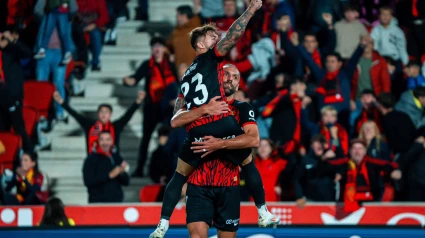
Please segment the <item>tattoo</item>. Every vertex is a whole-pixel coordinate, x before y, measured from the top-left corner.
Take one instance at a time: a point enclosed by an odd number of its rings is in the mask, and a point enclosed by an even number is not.
[[[174,115],[181,109],[182,109],[185,104],[185,102],[184,98],[178,97],[176,100],[174,108],[173,115]]]
[[[244,33],[248,23],[254,14],[247,9],[237,20],[236,20],[228,30],[228,31],[225,37],[217,43],[217,51],[223,56],[235,45],[237,41]]]

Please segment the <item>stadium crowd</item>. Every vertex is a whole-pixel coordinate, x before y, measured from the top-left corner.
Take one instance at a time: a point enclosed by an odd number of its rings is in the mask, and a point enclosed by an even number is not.
[[[227,55],[225,61],[236,66],[242,74],[239,89],[234,95],[236,100],[250,103],[254,107],[261,138],[260,145],[255,151],[255,163],[263,180],[267,201],[296,201],[301,208],[308,201],[344,201],[349,209],[355,210],[359,202],[376,201],[425,201],[425,0],[380,0],[376,1],[324,0],[267,0],[251,21],[244,36]],[[136,100],[119,120],[111,122],[112,107],[107,104],[99,105],[97,119],[84,118],[68,104],[70,95],[80,94],[68,79],[83,79],[87,70],[101,71],[102,44],[116,44],[116,23],[129,18],[126,1],[112,0],[0,0],[0,133],[0,156],[13,156],[13,161],[0,161],[3,177],[3,204],[38,204],[47,202],[45,174],[37,168],[37,150],[48,148],[42,131],[55,130],[52,121],[67,123],[68,114],[76,119],[84,130],[87,140],[87,157],[83,170],[84,182],[88,189],[90,202],[119,202],[123,200],[122,186],[129,184],[130,176],[127,165],[118,148],[120,133],[137,109],[143,106],[143,127],[138,156],[138,165],[131,175],[137,177],[147,176],[142,172],[149,160],[149,175],[154,183],[166,185],[176,167],[177,156],[186,135],[186,128],[173,128],[170,124],[175,100],[180,90],[179,82],[195,56],[188,34],[194,28],[213,21],[223,36],[238,15],[237,1],[195,0],[193,4],[180,6],[176,9],[176,25],[168,39],[157,35],[151,38],[150,44],[152,55],[131,75],[123,76],[123,84],[132,88],[144,79],[145,90],[138,94]],[[55,87],[40,91],[37,99],[54,105],[47,113],[41,110],[33,112],[23,90],[32,79],[39,81],[51,81]],[[140,0],[135,19],[149,21],[147,0]],[[155,129],[158,133],[158,147],[152,154],[148,154],[148,146]],[[20,154],[9,143],[16,137],[23,141]],[[115,196],[104,197],[105,191],[114,191]],[[250,200],[250,196],[242,189],[243,200]],[[241,187],[245,183],[241,173]],[[30,119],[34,125],[28,126]]]

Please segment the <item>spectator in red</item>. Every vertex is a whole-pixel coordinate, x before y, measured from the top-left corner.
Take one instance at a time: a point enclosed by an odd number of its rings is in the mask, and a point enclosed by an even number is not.
[[[290,154],[298,150],[302,145],[302,131],[301,120],[302,100],[310,100],[303,97],[306,97],[305,93],[306,87],[305,82],[296,78],[290,82],[290,90],[285,89],[281,90],[276,97],[267,104],[262,113],[263,118],[271,117],[273,120],[270,130],[270,139],[277,145],[281,146],[285,154]]]
[[[387,172],[390,174],[392,179],[397,180],[401,179],[401,173],[396,163],[373,158],[367,155],[366,143],[359,139],[351,141],[350,158],[341,159],[327,160],[329,164],[336,165],[341,173],[342,182],[345,186],[343,194],[345,204],[344,211],[349,212],[356,211],[359,207],[359,203],[371,201],[380,201],[382,197],[383,193],[380,182],[381,172]]]
[[[16,38],[15,39],[9,31],[4,32],[0,32],[0,131],[9,131],[12,127],[15,132],[21,136],[24,150],[30,152],[33,150],[32,144],[25,129],[25,124],[23,118],[22,105],[24,94],[23,90],[24,82],[24,76],[20,61],[27,58],[30,58],[32,54],[30,49]]]
[[[26,27],[30,22],[32,20],[34,7],[36,3],[36,0],[8,0],[7,3],[8,14],[7,19],[7,25],[18,25],[20,29],[22,29]]]
[[[16,170],[12,177],[10,182],[8,182],[5,189],[4,204],[7,205],[36,205],[45,203],[48,199],[49,195],[47,180],[43,174],[38,168],[37,154],[33,153],[31,154],[24,154],[21,159],[21,164]],[[16,193],[11,194],[11,190],[16,188]]]
[[[86,136],[87,146],[87,153],[90,154],[97,151],[95,150],[99,149],[96,147],[98,139],[99,133],[105,130],[109,131],[112,136],[115,147],[119,152],[119,141],[120,135],[124,128],[130,120],[133,115],[140,106],[144,99],[146,95],[145,91],[140,91],[137,98],[133,104],[128,108],[126,112],[122,117],[115,121],[111,122],[112,114],[112,106],[108,104],[102,104],[98,106],[97,115],[98,116],[96,120],[87,117],[77,112],[66,102],[64,100],[56,90],[53,95],[54,100],[59,104],[72,116],[73,116],[83,129]]]
[[[358,108],[360,112],[359,116],[357,118],[353,117],[355,129],[354,131],[354,135],[358,135],[361,127],[362,127],[363,123],[364,123],[371,120],[375,122],[380,130],[381,130],[381,124],[380,122],[381,118],[376,102],[376,98],[373,90],[365,90],[361,91],[360,102],[361,107]],[[353,112],[352,115],[354,114]]]
[[[377,125],[374,121],[366,121],[368,122],[364,122],[360,129],[359,135],[359,139],[360,139],[366,143],[367,149],[367,155],[374,158],[382,159],[387,161],[391,161],[390,148],[389,150],[388,144],[384,142],[381,134],[379,129]]]
[[[109,16],[105,0],[99,0],[95,1],[91,0],[77,0],[78,10],[77,17],[80,22],[84,32],[88,33],[90,36],[90,41],[92,57],[92,61],[91,63],[92,67],[92,71],[100,71],[101,67],[100,56],[102,48],[102,32],[105,28],[109,21]]]
[[[349,139],[348,134],[345,128],[341,124],[337,122],[338,118],[338,114],[335,108],[331,106],[326,106],[321,109],[321,116],[322,118],[319,124],[309,121],[308,114],[307,110],[303,109],[302,112],[302,123],[308,130],[310,135],[315,135],[320,134],[326,138],[327,142],[326,149],[330,149],[334,151],[338,158],[342,157],[348,154],[348,149]]]
[[[285,169],[287,162],[281,158],[274,156],[273,150],[274,146],[272,141],[268,139],[261,139],[260,144],[257,150],[257,156],[255,160],[255,164],[261,176],[263,182],[265,194],[266,201],[280,201],[280,194],[281,188],[278,183],[279,176],[281,172]]]
[[[165,53],[165,40],[160,37],[153,37],[150,43],[152,53],[151,58],[143,62],[134,74],[124,78],[124,83],[126,86],[135,87],[143,78],[145,81],[145,89],[147,93],[147,98],[143,109],[144,113],[142,139],[140,143],[139,150],[138,165],[133,175],[136,176],[143,176],[143,171],[148,152],[148,147],[152,134],[159,123],[164,123],[168,124],[171,119],[173,110],[173,104],[179,93],[177,83],[178,84],[176,66],[169,60],[169,55]],[[164,98],[169,98],[168,108],[165,112],[161,110],[161,105]]]
[[[352,113],[351,114],[352,121],[359,116],[361,108],[361,100],[359,100],[364,90],[372,90],[376,96],[383,92],[391,92],[391,80],[386,61],[378,52],[373,49],[373,40],[368,36],[366,36],[367,42],[363,54],[359,61],[351,83],[351,99],[350,104]]]

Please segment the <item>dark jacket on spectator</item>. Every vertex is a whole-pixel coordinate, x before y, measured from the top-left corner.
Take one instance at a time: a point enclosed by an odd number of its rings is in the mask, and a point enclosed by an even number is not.
[[[89,0],[77,0],[78,10],[78,14],[82,16],[93,15],[91,16],[95,17],[94,23],[96,24],[97,28],[101,28],[105,26],[109,21],[109,14],[107,8],[107,6],[105,0],[95,0],[97,1]]]
[[[393,110],[385,115],[383,115],[381,121],[383,133],[386,137],[389,146],[394,154],[403,153],[408,151],[414,138],[416,129],[414,125],[408,115],[402,112],[397,111]]]
[[[20,60],[28,58],[32,56],[31,50],[25,45],[18,40],[16,43],[9,42],[6,48],[0,50],[2,54],[2,66],[4,71],[5,83],[3,87],[0,86],[0,100],[7,100],[7,105],[13,105],[17,101],[21,101],[23,98],[23,93],[24,78],[23,71],[20,64]]]
[[[157,149],[152,153],[151,157],[151,161],[149,167],[149,174],[151,179],[156,183],[160,183],[160,181],[161,177],[165,176],[167,178],[165,182],[168,182],[172,176],[174,171],[173,168],[173,162],[174,158],[170,155],[165,146],[163,146],[159,145]]]
[[[62,106],[70,115],[74,117],[83,129],[86,137],[88,154],[92,153],[93,145],[89,144],[90,138],[89,140],[91,130],[96,131],[95,127],[99,122],[96,120],[87,117],[77,112],[72,108],[71,108],[69,104],[65,102]],[[119,142],[120,134],[140,105],[134,102],[127,110],[125,114],[120,118],[112,123],[114,140],[114,144],[117,149],[119,149]]]
[[[374,90],[376,96],[383,92],[391,92],[391,82],[390,75],[388,72],[387,64],[384,58],[376,51],[373,51],[372,62],[370,70],[370,76],[373,92]],[[351,83],[351,99],[355,100],[357,95],[359,76],[360,78],[360,68],[358,65],[353,77]]]
[[[404,154],[399,158],[398,163],[400,165],[400,169],[403,171],[409,171],[409,173],[405,176],[407,176],[409,180],[413,180],[425,186],[425,152],[423,144],[419,143],[414,143],[408,151],[408,152]]]
[[[83,175],[84,183],[88,190],[89,198],[89,203],[98,203],[123,202],[123,194],[122,185],[126,186],[129,185],[129,176],[126,172],[119,175],[115,179],[110,179],[109,174],[116,166],[120,166],[123,160],[118,154],[113,154],[109,157],[103,154],[93,153],[87,157],[84,163],[83,171]]]
[[[367,155],[371,157],[380,159],[388,161],[391,161],[391,153],[387,143],[383,142],[385,141],[380,140],[377,145],[377,140],[375,137],[370,143],[368,147],[367,148]]]
[[[327,172],[324,167],[327,164],[321,158],[317,156],[310,150],[310,153],[302,157],[300,162],[297,167],[294,178],[294,185],[295,199],[305,197],[309,200],[316,201],[321,201],[326,202],[335,201],[336,198],[335,183],[334,184],[335,173]]]
[[[337,111],[348,110],[350,109],[350,90],[351,80],[355,70],[357,63],[363,52],[363,46],[358,46],[358,47],[349,60],[346,65],[342,67],[336,77],[337,82],[343,102],[337,103],[325,104],[325,97],[318,93],[318,97],[319,109],[326,105],[330,105],[334,106]],[[311,55],[307,52],[303,46],[298,45],[298,49],[303,59],[306,63],[310,69],[312,74],[316,80],[319,86],[325,78],[327,72],[325,68],[320,68],[313,59]]]
[[[17,179],[17,174],[13,173],[12,180],[6,185],[5,192],[10,192],[15,186],[17,189],[16,199],[23,205],[37,205],[45,203],[48,199],[49,195],[47,179],[41,172],[32,169],[26,173],[26,179],[22,180],[21,178]],[[5,204],[8,205],[18,205],[16,204]]]

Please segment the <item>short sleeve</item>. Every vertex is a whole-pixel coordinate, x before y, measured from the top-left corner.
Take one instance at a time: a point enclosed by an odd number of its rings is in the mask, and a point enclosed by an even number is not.
[[[241,127],[251,124],[257,125],[255,118],[255,113],[252,107],[249,103],[243,102],[244,103],[240,103],[240,104],[238,107],[239,112],[240,122]]]

